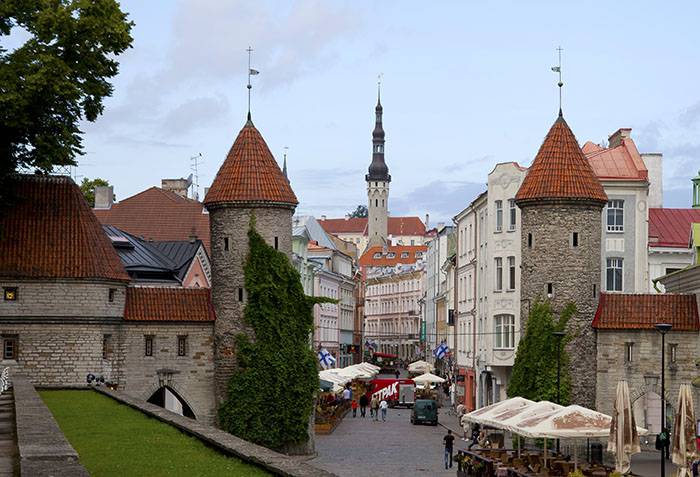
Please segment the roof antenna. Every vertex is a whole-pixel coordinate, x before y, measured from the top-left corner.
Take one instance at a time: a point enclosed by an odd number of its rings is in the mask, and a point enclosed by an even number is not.
[[[190,157],[191,164],[190,168],[193,173],[193,178],[194,180],[192,184],[193,190],[192,198],[195,200],[199,200],[199,177],[198,170],[199,166],[203,161],[202,154],[198,153],[197,155]]]
[[[249,46],[246,50],[248,53],[248,81],[247,85],[248,93],[248,112],[247,119],[252,125],[251,114],[251,91],[252,87],[251,82],[251,75],[258,75],[259,71],[255,69],[251,68],[251,54],[254,50]]]
[[[562,91],[563,83],[562,79],[561,62],[561,53],[563,50],[560,45],[557,49],[558,53],[558,66],[554,66],[550,69],[558,74],[559,78],[558,84],[559,90],[559,117],[563,117],[562,108]]]

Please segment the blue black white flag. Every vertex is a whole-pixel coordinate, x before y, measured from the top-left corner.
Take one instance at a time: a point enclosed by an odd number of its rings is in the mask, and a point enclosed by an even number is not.
[[[441,359],[445,357],[445,355],[449,352],[449,348],[446,342],[444,340],[433,352],[434,356],[438,359]]]
[[[334,357],[323,347],[318,353],[318,357],[320,365],[325,369],[327,369],[335,366],[336,361]]]

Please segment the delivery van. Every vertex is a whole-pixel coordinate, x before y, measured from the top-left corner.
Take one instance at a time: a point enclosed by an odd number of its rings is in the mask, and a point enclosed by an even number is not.
[[[412,424],[416,425],[417,424],[427,423],[436,426],[438,423],[438,407],[436,401],[427,399],[419,399],[415,401],[412,411],[410,420]]]

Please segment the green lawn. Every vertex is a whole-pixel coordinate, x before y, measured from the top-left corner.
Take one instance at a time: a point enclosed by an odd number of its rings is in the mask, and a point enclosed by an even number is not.
[[[119,403],[110,398],[91,391],[69,390],[39,392],[42,398],[53,414],[66,437],[79,454],[81,462],[94,477],[147,476],[151,477],[236,476],[256,476],[271,475],[263,470],[218,452],[200,441],[181,432],[175,428]]]

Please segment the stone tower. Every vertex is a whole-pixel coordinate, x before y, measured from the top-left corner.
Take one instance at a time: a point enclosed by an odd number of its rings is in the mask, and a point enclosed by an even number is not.
[[[244,267],[248,252],[248,233],[251,217],[255,216],[257,230],[267,243],[291,257],[292,245],[292,216],[298,201],[289,183],[283,174],[260,133],[253,124],[249,113],[247,122],[239,134],[220,168],[203,202],[210,214],[212,299],[217,318],[215,324],[215,377],[217,402],[221,403],[226,396],[227,383],[237,365],[234,341],[236,333],[245,332],[252,335],[252,330],[243,323],[243,312],[247,297],[244,285]]]
[[[573,302],[578,310],[569,322],[568,331],[572,338],[568,349],[571,360],[572,402],[591,408],[595,407],[596,371],[596,342],[591,324],[597,307],[601,272],[601,213],[608,200],[602,186],[582,152],[576,139],[560,112],[538,152],[515,198],[517,204],[522,212],[521,316],[526,317],[530,306],[537,300],[549,300],[555,313],[559,314],[567,304]]]
[[[375,126],[372,135],[373,151],[372,160],[366,176],[368,200],[368,247],[385,245],[388,233],[388,210],[389,186],[391,179],[384,157],[385,135],[382,124],[382,118],[383,110],[380,99],[380,95],[378,91],[378,101],[375,110],[376,115]]]

